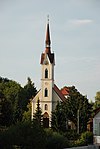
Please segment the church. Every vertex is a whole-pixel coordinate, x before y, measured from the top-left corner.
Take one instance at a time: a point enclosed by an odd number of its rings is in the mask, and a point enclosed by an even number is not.
[[[41,87],[40,89],[34,98],[33,97],[32,104],[32,118],[33,120],[33,116],[36,110],[37,105],[37,101],[39,100],[41,109],[42,110],[43,120],[43,126],[47,128],[51,126],[51,121],[52,111],[54,111],[56,107],[57,103],[57,101],[64,101],[66,99],[62,92],[61,91],[54,82],[54,74],[55,58],[55,54],[52,52],[51,47],[50,31],[49,18],[46,26],[46,30],[45,45],[45,49],[43,53],[42,52],[40,61],[41,67]]]

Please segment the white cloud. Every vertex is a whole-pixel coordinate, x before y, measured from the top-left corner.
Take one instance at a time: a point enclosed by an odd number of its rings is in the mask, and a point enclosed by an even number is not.
[[[89,19],[76,19],[72,20],[67,21],[71,24],[78,26],[84,25],[88,24],[93,23],[93,20]]]

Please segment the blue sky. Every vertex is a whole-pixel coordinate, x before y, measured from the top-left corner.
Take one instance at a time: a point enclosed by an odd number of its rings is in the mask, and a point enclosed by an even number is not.
[[[27,81],[27,77],[30,77],[33,81],[38,90],[40,87],[41,72],[40,59],[40,54],[44,51],[45,47],[45,34],[47,18],[48,13],[50,17],[50,26],[52,45],[52,51],[54,51],[56,59],[55,72],[55,82],[60,89],[64,86],[70,86],[74,85],[83,95],[87,95],[88,98],[94,100],[97,91],[100,91],[100,15],[100,0],[40,0],[4,0],[0,0],[0,76],[9,78],[18,82],[23,86]]]

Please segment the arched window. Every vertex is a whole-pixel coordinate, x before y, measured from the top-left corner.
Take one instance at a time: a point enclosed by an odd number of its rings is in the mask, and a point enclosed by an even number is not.
[[[45,78],[48,78],[48,71],[49,70],[45,69]]]
[[[48,106],[49,105],[45,104],[45,110],[48,110]]]
[[[46,87],[45,92],[44,96],[45,95],[46,98],[48,95],[48,91]]]

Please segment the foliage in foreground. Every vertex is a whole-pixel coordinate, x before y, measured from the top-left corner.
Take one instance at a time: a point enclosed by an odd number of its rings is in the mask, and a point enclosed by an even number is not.
[[[38,148],[45,149],[63,149],[63,148],[68,146],[68,142],[66,138],[62,137],[64,136],[60,134],[52,131],[51,130],[45,131],[39,124],[38,126],[36,122],[28,123],[30,122],[26,122],[22,123],[19,123],[11,127],[7,130],[1,131],[0,134],[0,148],[5,149],[9,148],[14,149],[17,147],[19,147],[19,149],[40,149]]]
[[[80,138],[75,141],[74,142],[72,146],[84,146],[88,145],[93,144],[93,133],[91,132],[85,131],[87,132],[82,133],[80,137]]]
[[[6,147],[4,146],[7,145],[11,146],[15,145],[20,146],[22,148],[26,148],[30,147],[31,149],[31,147],[35,149],[38,148],[44,148],[45,140],[45,133],[43,129],[38,125],[34,122],[33,123],[25,122],[23,123],[18,123],[18,124],[11,127],[7,130],[1,133],[0,138],[1,138],[0,143],[2,143],[0,148]]]
[[[46,149],[62,149],[68,147],[69,147],[69,143],[67,139],[67,138],[64,137],[64,136],[57,132],[53,132],[51,129],[46,129],[46,140],[47,138],[46,143],[47,141],[46,145]]]

